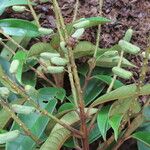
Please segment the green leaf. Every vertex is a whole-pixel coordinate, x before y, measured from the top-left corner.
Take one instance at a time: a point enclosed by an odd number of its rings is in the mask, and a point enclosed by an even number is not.
[[[111,67],[117,66],[119,59],[120,61],[120,56],[116,56],[112,57],[99,57],[96,61],[96,66],[104,67],[109,68],[113,68]],[[120,66],[125,67],[137,67],[135,65],[131,63],[125,58],[123,58],[122,63],[122,65]]]
[[[35,87],[36,83],[37,75],[36,76],[35,72],[31,71],[29,71],[22,74],[22,83],[25,85],[30,85],[34,87]]]
[[[24,47],[25,46],[27,45],[24,43],[28,43],[30,39],[29,37],[23,37],[25,36],[21,37],[12,37],[14,41],[15,41],[19,44]],[[9,59],[10,61],[13,55],[12,52],[11,52],[5,47],[3,47],[3,48],[0,55],[2,56],[0,57],[2,57],[9,61]],[[9,40],[6,44],[7,46],[11,48],[14,52],[18,49],[17,45],[16,45],[10,41]]]
[[[110,118],[109,119],[109,123],[113,129],[114,131],[115,140],[117,141],[119,132],[119,127],[123,116],[119,115],[115,115]]]
[[[149,132],[150,132],[150,121],[149,123],[150,119],[150,106],[146,107],[145,107],[143,112],[145,121],[139,128],[138,131]],[[147,145],[142,142],[138,141],[137,143],[138,147],[138,150],[149,150],[150,149]]]
[[[104,140],[106,141],[106,134],[109,128],[108,117],[108,111],[109,113],[110,106],[103,106],[101,110],[99,112],[97,117],[97,121],[99,129]]]
[[[58,124],[57,123],[51,132],[48,138],[45,142],[41,147],[40,150],[59,150],[67,139],[71,136],[71,132],[62,126]],[[79,115],[74,111],[70,112],[65,115],[61,118],[61,122],[62,121],[68,124],[68,125],[72,125],[80,121]],[[97,109],[90,109],[89,111],[89,115],[91,115],[95,113],[96,113]],[[87,112],[87,109],[86,110]]]
[[[94,78],[98,79],[109,85],[110,85],[111,81],[112,81],[112,77],[107,75],[98,75],[94,76]],[[116,89],[124,85],[121,81],[117,80],[115,80],[113,87],[115,89]]]
[[[88,83],[84,93],[84,100],[86,105],[90,104],[103,90],[105,88],[105,84],[104,84],[100,81],[96,79],[92,78],[94,79],[91,79]]]
[[[104,103],[114,100],[120,99],[124,99],[134,96],[136,92],[136,85],[134,84],[130,84],[132,85],[123,86],[117,89],[112,91],[109,93],[107,93],[100,97],[95,100],[91,105],[93,107],[94,107],[103,103]],[[149,95],[150,93],[150,84],[147,84],[142,87],[140,92],[139,95]]]
[[[41,137],[42,137],[44,131],[46,127],[46,126],[50,119],[46,116],[44,116],[38,113],[33,113],[27,116],[25,115],[19,115],[19,117],[26,125],[31,131],[33,134],[40,138]],[[29,150],[33,150],[35,146],[36,143],[29,137],[24,135],[20,135],[15,141],[7,143],[6,148],[6,150],[24,150],[28,149]],[[39,97],[39,104],[42,108],[47,110],[47,111],[51,113],[54,111],[57,101],[51,97],[54,96],[56,95],[54,94],[50,97],[48,96],[47,95],[47,89],[46,92],[46,96],[44,93],[45,88],[41,88],[43,89],[38,90],[40,95],[43,95],[46,97],[44,97],[47,102],[48,103],[44,103],[43,101],[43,97]],[[21,130],[19,126],[15,123],[14,123],[12,127],[12,130],[17,129]],[[26,104],[27,106],[27,103]]]
[[[26,61],[27,57],[27,53],[23,51],[19,51],[14,55],[13,60],[19,60],[19,66],[17,72],[16,77],[20,84],[21,83],[22,85],[22,78],[23,66]]]
[[[56,49],[55,51],[49,43],[47,43],[40,42],[35,44],[30,48],[30,50],[28,52],[28,57],[36,57],[40,55],[40,53],[47,52],[56,52]]]
[[[15,19],[11,18],[13,19],[1,19],[0,22],[0,27],[3,31],[6,34],[14,36],[21,36],[36,37],[40,35],[39,30],[38,32],[38,27],[32,23],[26,20],[19,19]]]
[[[16,0],[1,0],[0,14],[1,15],[5,9],[5,8],[15,5],[27,5],[28,3],[28,1],[26,0],[18,0],[20,1]]]
[[[136,139],[142,142],[148,146],[150,147],[150,132],[142,131],[138,131],[140,132],[137,132],[131,135],[131,137]]]
[[[58,113],[68,110],[70,110],[75,109],[75,108],[74,104],[67,102],[69,103],[65,103],[60,106],[58,110]]]
[[[90,42],[86,41],[80,41],[75,47],[73,51],[74,51],[74,54],[75,58],[79,58],[85,56],[89,56],[93,55],[95,50],[96,46]],[[118,46],[116,45],[115,45],[110,48],[98,48],[98,52],[97,52],[98,54],[96,55],[100,56],[107,51],[112,51],[116,50]]]
[[[111,22],[111,20],[103,17],[91,17],[89,18],[83,18],[77,21],[77,23],[73,24],[75,25],[73,26],[78,28],[76,25],[85,21],[89,21],[89,23],[85,25],[80,26],[79,28],[87,28],[99,25],[100,24],[104,24],[110,22]]]
[[[116,101],[112,104],[110,109],[109,112],[109,117],[108,121],[112,128],[113,128],[115,136],[115,138],[116,142],[118,137],[119,131],[119,129],[122,118],[126,115],[127,115],[128,111],[133,100],[129,98],[130,99],[123,99]]]

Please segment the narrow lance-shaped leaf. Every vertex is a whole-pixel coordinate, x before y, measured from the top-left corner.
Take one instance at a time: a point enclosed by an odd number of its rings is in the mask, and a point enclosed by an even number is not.
[[[108,115],[110,107],[111,106],[104,106],[99,112],[97,118],[97,120],[98,126],[104,140],[106,140],[106,135],[107,131],[109,128],[108,119]]]
[[[41,146],[40,150],[59,150],[62,146],[65,141],[71,136],[71,132],[65,128],[58,124],[56,124],[45,143]],[[68,124],[68,125],[72,125],[78,122],[79,120],[80,122],[80,119],[78,115],[75,111],[71,111],[73,112],[70,112],[63,116],[61,120],[62,121]],[[95,113],[96,113],[97,109],[90,109],[89,111],[89,115],[91,115]],[[87,112],[87,109],[86,110]]]
[[[128,98],[134,96],[136,92],[136,85],[134,84],[130,84],[132,85],[123,86],[115,90],[110,92],[110,93],[105,94],[102,96],[96,99],[96,100],[90,105],[94,107],[100,104],[108,102],[113,100],[122,99]],[[139,95],[149,95],[150,93],[150,84],[147,84],[142,87],[140,92]]]
[[[29,21],[20,19],[1,19],[0,22],[0,29],[2,29],[4,33],[9,35],[16,36],[25,36],[25,35],[29,37],[36,37],[40,35],[39,30],[38,32],[38,27]]]
[[[136,139],[142,142],[148,146],[150,147],[150,132],[144,131],[139,131],[131,135],[131,137]]]

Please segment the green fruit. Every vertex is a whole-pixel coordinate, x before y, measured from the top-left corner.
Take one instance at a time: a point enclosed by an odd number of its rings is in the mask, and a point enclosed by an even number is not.
[[[52,29],[44,28],[42,27],[37,30],[42,34],[47,35],[48,35],[52,33],[54,31]]]
[[[12,9],[17,12],[22,12],[26,10],[26,7],[24,6],[12,6]]]
[[[5,99],[7,99],[10,93],[9,89],[6,87],[0,87],[0,96]]]
[[[89,20],[85,20],[80,22],[79,22],[73,25],[74,28],[84,28],[86,26],[90,25],[90,21]]]
[[[132,29],[128,29],[125,34],[124,38],[122,39],[128,42],[130,42],[131,39],[133,34],[133,30]]]
[[[73,35],[72,33],[72,37],[78,39],[82,36],[85,30],[84,28],[79,28],[81,29],[77,29],[74,33]]]
[[[133,54],[136,54],[140,52],[140,48],[124,40],[120,40],[118,44],[121,48],[123,51]]]
[[[119,77],[123,78],[124,79],[130,79],[133,75],[131,72],[119,67],[113,67],[112,69],[113,73]]]
[[[15,131],[10,131],[6,133],[0,134],[0,144],[3,144],[7,142],[13,141],[20,135],[20,131],[18,130],[13,130]]]
[[[51,57],[51,63],[53,63],[55,65],[61,66],[65,66],[68,62],[68,60],[64,58],[57,57],[53,57],[52,59]]]
[[[63,40],[61,43],[60,41],[60,48],[64,51],[62,52],[67,53],[67,49],[66,44]]]
[[[55,53],[46,52],[42,53],[41,52],[40,57],[42,57],[44,59],[48,59],[49,60],[54,57],[60,57],[60,54],[59,53]]]
[[[14,111],[15,112],[19,114],[29,115],[30,114],[36,111],[37,110],[33,107],[20,105],[14,104],[13,103],[12,108]]]
[[[47,69],[48,73],[55,74],[62,73],[64,71],[64,67],[62,66],[51,66],[47,67]]]
[[[19,60],[13,60],[10,65],[9,71],[10,73],[15,74],[17,72],[19,65]]]

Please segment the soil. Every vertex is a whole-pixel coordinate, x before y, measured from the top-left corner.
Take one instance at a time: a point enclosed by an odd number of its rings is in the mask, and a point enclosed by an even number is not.
[[[112,20],[112,22],[108,24],[102,26],[101,36],[100,43],[100,47],[109,47],[115,44],[121,39],[128,28],[132,28],[134,31],[133,37],[131,42],[135,44],[140,47],[143,52],[148,45],[148,37],[150,34],[150,0],[104,0],[102,10],[102,15]],[[56,29],[55,19],[52,7],[49,3],[43,3],[37,2],[41,5],[35,7],[37,14],[41,14],[40,22],[43,27],[49,27],[53,29]],[[99,7],[98,0],[80,0],[78,15],[77,16],[78,20],[80,18],[95,16],[98,16],[99,12]],[[63,15],[66,23],[71,23],[74,13],[74,8],[76,1],[74,0],[59,0],[59,4],[62,10]],[[15,13],[9,8],[3,17],[12,17],[25,19],[32,20],[32,16],[28,12],[19,14]],[[96,35],[97,27],[93,28],[87,29],[87,31],[83,38],[84,39],[95,43],[96,39]],[[126,142],[121,148],[121,150],[130,150],[128,149],[136,150],[135,143],[134,141]],[[141,57],[137,56],[132,56],[128,55],[127,58],[139,67],[141,66]],[[128,84],[134,82],[139,76],[139,68],[132,69],[134,72],[134,79],[126,82]],[[150,73],[147,73],[147,78],[146,76],[145,82],[150,82]],[[46,39],[49,40],[49,38]]]

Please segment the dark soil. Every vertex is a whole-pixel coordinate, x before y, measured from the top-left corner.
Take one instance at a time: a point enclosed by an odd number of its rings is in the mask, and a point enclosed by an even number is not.
[[[106,17],[111,19],[113,21],[109,24],[105,25],[102,26],[101,38],[100,43],[100,47],[109,47],[113,45],[119,41],[123,36],[125,32],[128,28],[132,28],[134,31],[132,42],[133,43],[140,47],[142,51],[144,51],[148,44],[148,40],[147,40],[150,33],[150,0],[104,0],[104,2],[102,10],[102,15]],[[41,17],[40,21],[43,27],[49,27],[55,29],[56,29],[55,20],[54,14],[51,5],[48,3],[41,3],[41,5],[36,6],[35,9],[37,13],[41,13]],[[79,10],[78,13],[77,18],[89,17],[94,16],[98,16],[99,13],[98,10],[99,7],[98,0],[80,0]],[[72,20],[74,12],[75,0],[59,0],[59,4],[62,10],[63,15],[65,19],[65,22],[68,23],[72,22]],[[14,14],[11,9],[8,9],[7,12],[4,17],[12,17],[21,18],[25,19],[32,20],[32,16],[28,13]],[[96,39],[96,34],[97,28],[89,28],[83,38],[84,39],[92,42],[95,43]],[[135,143],[134,141],[128,141],[122,146],[121,150],[136,150]],[[128,59],[134,63],[139,67],[141,66],[141,57],[127,55]],[[135,81],[138,78],[139,74],[139,68],[132,69],[134,72],[134,77]],[[148,73],[145,82],[150,82],[150,73]],[[129,80],[126,84],[134,82],[134,80],[130,81]],[[94,150],[94,146],[92,149]]]

